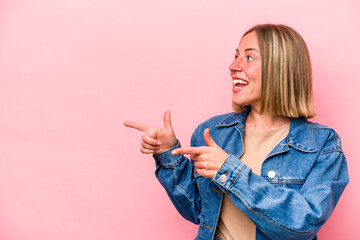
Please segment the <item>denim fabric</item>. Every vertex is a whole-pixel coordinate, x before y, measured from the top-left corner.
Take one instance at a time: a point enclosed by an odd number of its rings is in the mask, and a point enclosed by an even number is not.
[[[215,232],[223,195],[227,193],[233,203],[256,224],[256,240],[275,239],[316,239],[316,234],[332,213],[344,189],[349,181],[345,157],[342,150],[339,136],[330,128],[299,118],[292,118],[288,136],[275,147],[263,162],[261,170],[261,176],[257,175],[239,159],[243,152],[243,142],[245,119],[250,110],[240,113],[232,113],[216,116],[199,125],[192,136],[191,141],[191,146],[206,146],[203,136],[203,132],[206,128],[210,128],[210,133],[215,142],[230,155],[212,179],[202,177],[197,173],[192,161],[181,155],[174,156],[170,154],[173,149],[181,147],[179,143],[170,150],[154,156],[157,168],[155,174],[178,211],[186,219],[200,226],[195,239],[215,239]],[[275,171],[275,177],[267,174],[271,171]]]

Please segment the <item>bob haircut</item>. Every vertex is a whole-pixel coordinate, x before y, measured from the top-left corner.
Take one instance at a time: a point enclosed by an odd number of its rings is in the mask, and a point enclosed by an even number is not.
[[[315,116],[312,98],[312,74],[310,56],[305,42],[298,32],[292,28],[285,25],[265,24],[261,24],[253,27],[246,32],[243,37],[252,32],[256,32],[260,49],[262,77],[261,98],[261,113],[268,111],[272,114],[282,116],[295,118],[299,117],[310,118]],[[233,109],[237,112],[242,112],[245,106],[241,106],[233,104]]]

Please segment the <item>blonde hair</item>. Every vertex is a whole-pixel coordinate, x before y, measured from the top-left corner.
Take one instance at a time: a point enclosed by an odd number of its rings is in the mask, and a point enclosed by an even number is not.
[[[262,69],[261,110],[262,114],[265,110],[275,115],[290,117],[303,117],[307,118],[314,117],[315,113],[313,108],[312,93],[312,74],[310,56],[305,42],[298,32],[292,28],[284,25],[266,24],[261,24],[253,27],[246,32],[243,37],[251,32],[256,32],[260,49]],[[233,105],[235,112],[242,112],[244,106]]]

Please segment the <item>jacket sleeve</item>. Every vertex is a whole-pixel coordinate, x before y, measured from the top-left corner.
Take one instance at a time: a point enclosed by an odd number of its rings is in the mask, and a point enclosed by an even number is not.
[[[156,163],[156,169],[155,174],[157,178],[166,191],[172,202],[180,214],[186,219],[196,224],[199,224],[200,220],[201,203],[198,188],[196,182],[196,178],[194,174],[194,167],[191,161],[183,155],[171,155],[172,150],[181,147],[179,141],[178,144],[171,149],[162,153],[153,155]],[[193,133],[191,140],[191,146],[196,146],[196,138]]]
[[[229,196],[233,203],[251,219],[262,232],[272,239],[312,239],[330,216],[334,209],[344,189],[349,181],[345,157],[340,147],[338,148],[325,147],[321,149],[316,161],[312,169],[308,175],[304,184],[299,192],[292,189],[280,187],[275,187],[262,177],[253,173],[249,167],[248,167],[235,156],[231,155],[229,156],[212,180]],[[327,140],[329,146],[334,140],[336,133],[332,132]]]

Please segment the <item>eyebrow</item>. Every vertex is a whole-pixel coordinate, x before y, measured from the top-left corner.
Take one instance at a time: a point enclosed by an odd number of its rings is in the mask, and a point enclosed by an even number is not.
[[[259,52],[256,48],[247,48],[243,51],[247,52],[248,51],[254,51],[252,50]],[[236,52],[239,52],[238,48],[237,50],[236,48]]]

